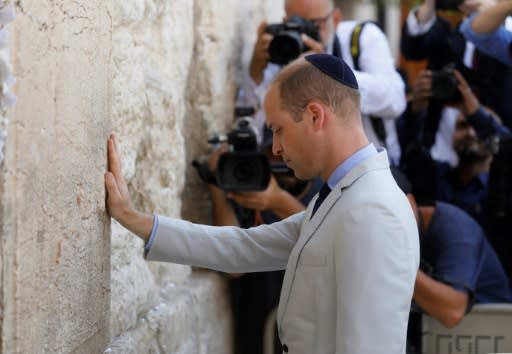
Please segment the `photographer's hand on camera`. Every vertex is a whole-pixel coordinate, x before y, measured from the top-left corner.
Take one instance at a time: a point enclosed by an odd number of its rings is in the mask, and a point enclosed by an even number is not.
[[[412,91],[411,110],[416,113],[419,113],[423,111],[428,108],[429,101],[432,96],[432,72],[429,70],[424,70],[419,72],[417,77],[412,86]]]
[[[272,175],[269,185],[264,191],[252,192],[232,192],[227,194],[227,197],[242,206],[246,208],[258,211],[268,210],[272,212],[280,218],[285,218],[304,209],[303,204],[295,197],[285,190],[281,188],[277,182],[276,178]]]
[[[301,34],[301,38],[304,43],[309,49],[308,51],[303,53],[302,57],[312,54],[321,53],[325,53],[325,48],[323,44],[319,41],[317,41],[312,38],[306,34],[302,33],[304,34]]]
[[[256,84],[260,84],[263,79],[263,75],[265,68],[268,64],[269,56],[268,50],[270,42],[272,41],[273,35],[265,31],[265,29],[267,26],[267,22],[264,21],[260,23],[258,29],[257,40],[254,46],[253,53],[250,65],[249,72],[252,79]]]
[[[457,87],[460,93],[461,93],[462,99],[458,107],[463,113],[466,116],[472,115],[477,111],[480,106],[480,102],[473,92],[471,88],[460,72],[457,70],[453,70],[458,83]]]

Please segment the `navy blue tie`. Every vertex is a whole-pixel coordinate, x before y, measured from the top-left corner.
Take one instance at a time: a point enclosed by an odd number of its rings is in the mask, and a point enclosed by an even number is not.
[[[321,204],[330,192],[331,190],[327,183],[324,183],[319,193],[319,195],[315,202],[311,216],[312,217]]]

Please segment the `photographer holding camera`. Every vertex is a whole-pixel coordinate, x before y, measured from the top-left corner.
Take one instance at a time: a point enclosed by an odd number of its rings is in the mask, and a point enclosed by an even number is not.
[[[510,130],[499,122],[492,112],[482,106],[464,78],[456,69],[451,72],[454,81],[445,81],[443,88],[434,90],[432,71],[426,70],[420,72],[412,88],[412,98],[405,115],[400,120],[399,131],[404,145],[404,152],[401,168],[412,182],[414,195],[420,203],[433,200],[439,200],[449,202],[462,208],[485,226],[485,212],[484,203],[486,198],[488,176],[493,154],[492,138],[512,136]],[[437,119],[441,122],[434,128],[428,125],[433,122],[428,114],[428,108],[434,95],[437,95],[445,100],[442,112]],[[446,101],[446,95],[453,97],[454,101]],[[457,90],[458,96],[452,92],[453,87]]]
[[[397,165],[400,155],[400,150],[393,121],[404,111],[406,103],[405,97],[404,82],[396,70],[388,40],[385,35],[377,25],[369,22],[360,27],[356,21],[342,20],[341,9],[335,8],[333,0],[285,0],[285,18],[282,24],[269,24],[265,22],[260,24],[249,70],[249,75],[257,95],[261,102],[273,77],[290,61],[301,55],[316,53],[327,53],[343,59],[353,69],[359,83],[361,96],[361,110],[363,114],[363,124],[365,131],[371,142],[378,146],[385,146],[392,163]],[[355,57],[351,52],[351,40],[356,39],[359,50]],[[256,117],[261,130],[265,117],[261,110]]]
[[[413,297],[414,305],[409,322],[408,341],[408,354],[421,353],[421,339],[422,335],[421,322],[422,313],[425,313],[440,321],[446,328],[453,328],[471,311],[473,304],[512,302],[512,287],[500,261],[481,226],[464,211],[453,205],[437,201],[428,204],[418,205],[412,192],[411,185],[405,176],[393,169],[393,174],[398,184],[407,196],[416,216],[419,230],[420,250],[420,267],[416,279]]]
[[[264,190],[250,191],[227,192],[212,183],[207,184],[212,204],[212,210],[214,225],[221,226],[239,226],[247,228],[263,224],[269,224],[286,218],[297,212],[303,211],[314,196],[319,192],[321,185],[321,180],[317,178],[312,180],[304,181],[297,179],[291,170],[284,165],[278,157],[272,154],[272,131],[266,127],[260,151],[270,160],[272,166],[280,166],[279,171],[274,167],[268,186]],[[272,271],[270,272],[242,273],[230,273],[230,285],[233,305],[235,338],[235,353],[252,354],[263,354],[263,348],[264,328],[269,315],[277,307],[284,275],[284,271]],[[220,157],[230,149],[224,145],[216,149],[210,156],[208,161],[210,170],[215,173]],[[276,339],[275,343],[276,353],[281,351],[280,342]]]
[[[493,112],[482,106],[462,76],[458,71],[453,71],[458,91],[461,98],[459,102],[447,103],[444,107],[438,128],[434,131],[428,126],[430,122],[426,112],[433,93],[432,73],[429,69],[420,72],[412,88],[412,99],[405,114],[399,121],[399,133],[405,146],[401,169],[406,173],[412,183],[412,188],[415,198],[421,203],[437,200],[451,203],[468,212],[484,229],[508,275],[512,278],[512,259],[510,231],[511,230],[512,202],[511,164],[512,160],[512,133],[507,127],[501,124]],[[426,144],[426,131],[433,132],[435,144]],[[445,88],[445,93],[452,91]]]
[[[401,51],[404,57],[409,60],[428,60],[428,69],[436,72],[445,69],[448,65],[459,70],[468,81],[482,104],[490,108],[500,116],[508,127],[512,127],[512,102],[509,98],[509,94],[512,90],[512,72],[511,68],[476,48],[474,44],[466,40],[460,30],[460,23],[454,27],[436,12],[448,10],[457,13],[462,17],[467,17],[479,11],[483,11],[496,3],[496,0],[425,0],[420,6],[411,10],[403,27],[401,38]],[[429,108],[432,120],[438,117],[442,109],[443,102],[432,102]],[[434,126],[438,122],[432,122]]]

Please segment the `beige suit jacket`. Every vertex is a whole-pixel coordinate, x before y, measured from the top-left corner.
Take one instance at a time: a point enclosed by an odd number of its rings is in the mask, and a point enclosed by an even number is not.
[[[359,164],[346,175],[331,192],[311,219],[313,200],[306,210],[277,223],[245,229],[199,225],[180,220],[159,217],[159,226],[147,259],[195,265],[227,272],[244,272],[267,271],[286,268],[278,312],[279,335],[284,347],[291,353],[312,354],[334,353],[353,354],[405,354],[407,324],[414,283],[419,262],[419,248],[416,222],[408,201],[396,184],[390,172],[387,154],[383,151]]]

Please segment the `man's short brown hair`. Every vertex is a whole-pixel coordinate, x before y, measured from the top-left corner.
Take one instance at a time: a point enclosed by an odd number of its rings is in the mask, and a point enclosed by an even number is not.
[[[317,100],[328,106],[335,114],[341,118],[347,115],[352,115],[356,113],[360,116],[360,95],[358,90],[342,84],[322,72],[305,60],[301,58],[289,64],[278,74],[273,83],[279,90],[281,105],[283,109],[291,113],[295,120],[301,120],[302,114],[308,103],[312,100]]]

